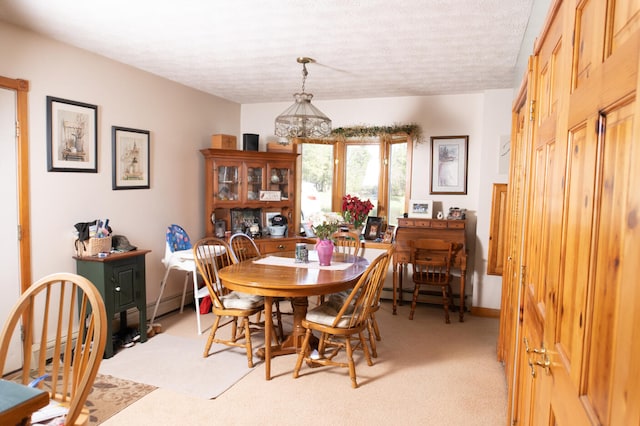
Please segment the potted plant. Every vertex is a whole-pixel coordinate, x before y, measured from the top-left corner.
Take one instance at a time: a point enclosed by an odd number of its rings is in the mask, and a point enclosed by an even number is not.
[[[320,266],[329,266],[334,248],[334,244],[330,236],[337,231],[342,220],[339,214],[335,213],[331,213],[327,214],[323,213],[319,213],[311,216],[311,225],[314,233],[318,239],[316,245]]]
[[[359,197],[346,194],[342,200],[342,214],[346,222],[352,225],[357,232],[362,233],[362,228],[367,218],[369,213],[374,207],[370,200],[363,201]]]

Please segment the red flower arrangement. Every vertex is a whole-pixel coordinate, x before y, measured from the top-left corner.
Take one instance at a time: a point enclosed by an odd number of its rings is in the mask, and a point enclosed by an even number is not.
[[[356,196],[347,195],[342,198],[342,211],[345,221],[353,224],[355,228],[359,228],[363,224],[369,213],[374,207],[370,200],[363,201]]]

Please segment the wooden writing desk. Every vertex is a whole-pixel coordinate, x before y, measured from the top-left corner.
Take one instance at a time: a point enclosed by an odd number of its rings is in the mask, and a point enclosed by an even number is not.
[[[395,245],[396,249],[393,258],[393,312],[395,316],[398,299],[397,292],[399,290],[399,302],[402,303],[403,293],[402,287],[403,281],[403,271],[406,265],[410,263],[411,248],[410,241],[425,238],[440,239],[453,242],[461,245],[454,262],[454,267],[460,270],[460,301],[459,318],[462,323],[464,318],[465,288],[467,264],[466,237],[465,230],[466,220],[444,220],[413,218],[399,218],[395,236]]]

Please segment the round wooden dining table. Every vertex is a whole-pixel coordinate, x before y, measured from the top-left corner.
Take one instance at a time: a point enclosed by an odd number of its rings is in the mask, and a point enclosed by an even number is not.
[[[270,361],[273,356],[295,353],[300,347],[305,331],[301,324],[306,314],[308,305],[308,296],[324,295],[351,288],[370,264],[365,258],[342,253],[334,253],[331,266],[321,266],[310,251],[310,263],[294,263],[295,252],[279,252],[265,255],[225,267],[219,271],[219,276],[224,286],[235,291],[264,296],[265,318],[265,347],[264,351],[266,380],[270,380]],[[273,326],[272,305],[274,297],[292,298],[293,314],[293,331],[280,345],[270,345]]]

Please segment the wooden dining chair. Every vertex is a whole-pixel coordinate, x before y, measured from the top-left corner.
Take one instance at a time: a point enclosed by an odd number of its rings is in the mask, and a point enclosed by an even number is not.
[[[229,245],[231,246],[231,250],[237,262],[248,260],[261,256],[261,253],[254,240],[248,235],[240,233],[232,235],[229,241]],[[274,312],[276,317],[278,336],[280,340],[284,339],[284,333],[282,323],[282,314],[280,308],[280,302],[285,299],[281,298],[273,297],[273,305],[275,308]]]
[[[381,336],[378,324],[375,315],[380,308],[380,301],[382,292],[387,275],[389,264],[395,251],[395,246],[391,243],[379,243],[379,245],[385,244],[386,248],[386,265],[382,266],[383,272],[378,276],[381,281],[378,287],[377,292],[372,301],[370,312],[367,323],[369,341],[371,348],[371,353],[374,358],[377,358],[377,348],[376,341],[381,341]]]
[[[241,233],[238,233],[231,236],[229,243],[232,252],[235,257],[237,262],[245,261],[246,260],[255,258],[260,256],[261,254],[255,242],[252,238],[245,234]]]
[[[218,276],[218,270],[235,262],[236,260],[228,243],[220,238],[210,237],[197,241],[193,247],[196,266],[205,283],[212,301],[212,311],[216,316],[205,346],[203,357],[209,357],[212,343],[220,343],[228,346],[241,347],[245,348],[249,367],[253,368],[253,361],[251,333],[259,329],[258,324],[251,322],[249,318],[261,312],[264,307],[264,297],[229,290],[225,288]],[[219,329],[227,325],[231,325],[230,337],[226,339],[216,336]],[[225,250],[221,253],[219,247],[223,246]],[[229,317],[226,321],[221,323],[224,317]]]
[[[360,236],[356,232],[350,231],[337,231],[331,235],[331,239],[333,240],[335,249],[333,249],[337,252],[350,254],[356,256],[360,253],[361,247],[361,243]]]
[[[305,336],[293,373],[294,378],[298,378],[303,361],[311,365],[316,364],[331,366],[347,367],[353,388],[358,388],[353,351],[361,347],[369,366],[373,364],[363,332],[367,326],[367,322],[374,299],[383,281],[380,277],[386,270],[388,263],[389,253],[384,253],[372,261],[344,301],[340,302],[335,298],[329,299],[318,307],[308,311],[301,325],[306,329]],[[310,352],[310,340],[314,330],[320,333],[317,354]],[[346,351],[347,363],[333,360],[344,347]],[[351,340],[357,336],[355,347]]]
[[[35,385],[50,393],[50,399],[59,403],[69,410],[64,421],[66,425],[86,425],[89,421],[89,409],[84,405],[91,390],[103,356],[107,337],[107,322],[105,305],[99,291],[90,281],[79,275],[68,273],[57,273],[45,277],[32,284],[18,299],[2,329],[0,336],[0,372],[4,376],[10,366],[6,365],[8,352],[21,350],[11,345],[12,337],[21,332],[22,368],[14,374],[16,380],[25,385],[38,378],[44,378]]]
[[[451,267],[455,254],[454,250],[456,246],[453,242],[435,239],[419,239],[411,241],[411,256],[410,261],[413,272],[412,277],[414,284],[414,288],[409,319],[413,319],[421,286],[437,286],[441,289],[445,314],[445,322],[450,324],[449,311],[449,306],[452,302],[451,278]]]

